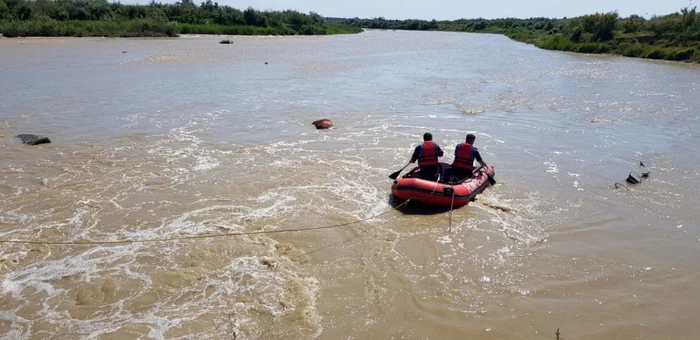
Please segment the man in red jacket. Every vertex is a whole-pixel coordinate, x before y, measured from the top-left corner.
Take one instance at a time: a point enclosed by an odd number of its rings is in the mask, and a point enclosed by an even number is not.
[[[451,174],[459,180],[472,177],[474,168],[473,163],[475,159],[478,162],[483,166],[487,165],[482,159],[479,152],[473,145],[477,136],[471,133],[466,135],[466,142],[458,144],[455,149],[455,158],[451,168]]]
[[[420,169],[419,176],[421,178],[433,180],[437,177],[439,169],[438,158],[443,156],[443,152],[437,143],[432,141],[432,134],[426,132],[423,137],[424,142],[416,147],[412,156],[410,163],[418,161],[418,165]]]

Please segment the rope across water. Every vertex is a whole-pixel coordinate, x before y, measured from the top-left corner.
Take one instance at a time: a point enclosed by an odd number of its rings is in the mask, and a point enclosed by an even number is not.
[[[268,234],[317,230],[336,228],[355,224],[376,218],[391,212],[393,210],[389,210],[377,215],[362,219],[344,223],[332,225],[316,227],[312,227],[293,229],[269,230],[262,230],[243,232],[239,232],[215,234],[209,234],[186,236],[177,236],[165,238],[159,238],[139,240],[94,241],[87,240],[83,241],[45,241],[23,240],[10,240],[0,239],[0,244],[24,244],[47,245],[116,245],[123,244],[146,243],[166,242],[170,241],[203,239],[228,237],[245,235]],[[398,209],[408,204],[411,200],[410,198],[393,209]]]

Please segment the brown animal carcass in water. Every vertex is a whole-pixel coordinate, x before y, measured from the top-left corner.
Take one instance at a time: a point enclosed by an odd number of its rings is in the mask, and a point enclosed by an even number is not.
[[[328,119],[322,119],[318,120],[311,123],[316,126],[317,129],[327,129],[334,126],[332,121]]]

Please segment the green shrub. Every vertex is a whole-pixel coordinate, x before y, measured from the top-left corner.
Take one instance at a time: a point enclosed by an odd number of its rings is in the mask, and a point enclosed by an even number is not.
[[[663,59],[666,57],[666,53],[663,49],[659,48],[655,48],[657,49],[654,49],[648,53],[647,52],[646,58],[653,59]]]

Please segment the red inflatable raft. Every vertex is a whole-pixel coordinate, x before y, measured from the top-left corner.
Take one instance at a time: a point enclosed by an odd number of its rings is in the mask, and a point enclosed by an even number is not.
[[[428,204],[440,206],[453,207],[460,207],[467,204],[490,185],[494,180],[495,170],[493,166],[489,165],[485,167],[476,168],[473,172],[474,176],[462,182],[454,183],[443,183],[441,178],[439,182],[418,178],[419,172],[417,167],[410,172],[396,180],[392,186],[392,193],[394,197],[402,201],[410,199]],[[448,164],[440,163],[443,169],[442,173],[444,174],[449,166]]]

